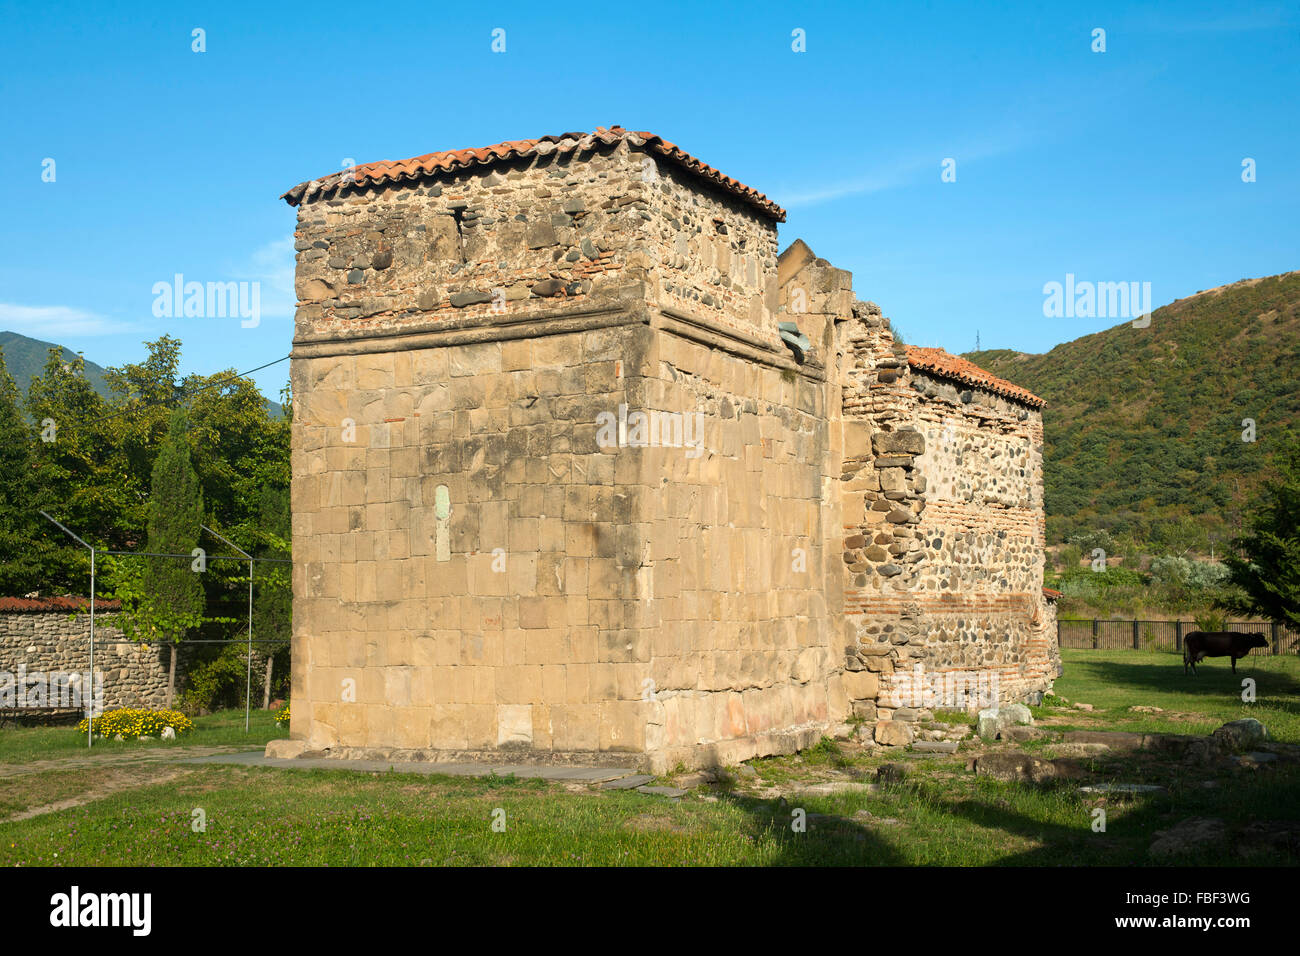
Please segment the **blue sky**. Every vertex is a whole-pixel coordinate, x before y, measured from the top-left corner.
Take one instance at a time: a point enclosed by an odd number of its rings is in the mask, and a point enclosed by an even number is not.
[[[345,165],[615,124],[651,130],[788,207],[780,245],[802,238],[838,267],[852,270],[858,297],[878,301],[911,343],[964,351],[981,344],[1036,352],[1116,323],[1113,319],[1043,318],[1043,285],[1072,273],[1084,281],[1150,281],[1155,304],[1238,279],[1300,269],[1300,122],[1300,7],[1296,4],[989,4],[620,4],[596,12],[525,4],[266,4],[73,5],[48,2],[9,7],[0,41],[0,85],[5,111],[0,168],[8,192],[0,232],[0,328],[66,344],[105,366],[141,358],[142,342],[167,332],[183,340],[185,371],[246,370],[288,354],[292,335],[292,209],[276,198],[289,187]],[[242,328],[239,318],[155,318],[153,286],[180,273],[192,281],[260,281],[262,317],[257,328]],[[253,377],[272,399],[289,376],[285,362]],[[491,31],[506,30],[506,53],[491,52]],[[1255,159],[1258,181],[1242,183],[1242,160]],[[206,30],[206,53],[191,51],[194,28]],[[956,182],[941,182],[941,163],[956,160]],[[794,29],[806,31],[806,53],[791,50]],[[1096,28],[1106,30],[1106,52],[1091,51]],[[55,160],[55,182],[41,181],[46,158]]]

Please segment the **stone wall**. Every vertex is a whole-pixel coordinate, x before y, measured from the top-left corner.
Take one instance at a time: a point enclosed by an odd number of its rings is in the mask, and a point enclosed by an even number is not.
[[[842,473],[845,531],[846,686],[856,715],[877,722],[877,738],[894,742],[910,740],[910,730],[892,725],[898,719],[909,723],[929,709],[1038,699],[1060,673],[1052,610],[1043,595],[1042,422],[1039,409],[952,378],[912,369],[906,349],[895,344],[888,322],[874,304],[855,302],[838,329],[844,364],[844,455]],[[812,264],[805,272],[825,271]]]
[[[651,169],[625,144],[446,175],[435,182],[364,189],[300,206],[297,340],[294,355],[293,505],[295,565],[293,733],[315,749],[467,753],[509,748],[563,759],[621,752],[696,764],[791,749],[821,735],[840,666],[824,644],[829,438],[825,372],[797,367],[773,331],[775,225],[749,206],[662,163]],[[701,429],[696,446],[601,446],[599,422],[621,411],[671,414]]]
[[[911,384],[923,398],[916,411],[916,428],[923,436],[925,452],[916,458],[916,468],[926,479],[926,501],[918,528],[926,556],[915,584],[916,597],[928,611],[924,666],[930,671],[995,671],[1002,701],[1038,700],[1060,673],[1052,607],[1042,593],[1045,531],[1042,491],[1042,413],[982,389],[912,371]]]
[[[854,299],[852,279],[797,242],[778,257],[774,211],[624,140],[589,140],[478,165],[324,191],[298,187],[298,309],[293,360],[294,699],[291,750],[451,759],[503,752],[554,760],[634,762],[651,769],[724,763],[807,746],[854,714],[882,722],[881,741],[906,742],[909,711],[892,697],[917,664],[936,671],[998,673],[1002,699],[1020,699],[1051,685],[1054,647],[1042,587],[1041,416],[1028,406],[914,368],[877,307]],[[808,341],[788,349],[776,323],[793,320]]]
[[[587,152],[559,152],[449,173],[434,183],[377,185],[303,203],[298,208],[296,341],[327,340],[490,323],[498,316],[517,317],[550,311],[556,299],[572,306],[602,295],[622,281],[633,236],[649,218],[648,185],[627,150],[598,146]]]
[[[627,459],[647,500],[638,611],[650,652],[648,674],[655,690],[646,744],[659,753],[658,765],[728,763],[757,755],[790,751],[816,742],[847,705],[839,676],[841,663],[824,638],[838,616],[838,577],[830,578],[831,558],[838,554],[838,504],[827,468],[831,459],[831,436],[826,412],[828,391],[821,368],[795,368],[787,353],[763,361],[714,348],[667,332],[657,336],[659,377],[645,380],[647,406],[701,415],[704,443],[697,458],[671,448],[647,448]]]
[[[27,675],[64,673],[85,674],[89,669],[89,614],[83,613],[73,615],[63,608],[0,612],[0,672],[16,674],[22,665]],[[125,639],[114,625],[115,614],[96,614],[95,671],[102,675],[105,709],[120,707],[161,707],[165,705],[167,684],[167,650],[158,646],[139,645]]]
[[[772,351],[783,352],[775,329],[777,233],[773,222],[749,211],[735,198],[711,190],[700,190],[687,173],[660,162],[652,176],[648,214],[650,218],[639,231],[635,247],[648,258],[651,267],[647,290],[650,303],[671,314],[683,313],[758,342]]]

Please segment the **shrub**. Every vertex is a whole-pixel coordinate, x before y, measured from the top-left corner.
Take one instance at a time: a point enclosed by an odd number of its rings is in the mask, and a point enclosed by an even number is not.
[[[1194,616],[1194,622],[1199,630],[1209,632],[1219,632],[1224,629],[1225,619],[1224,613],[1217,611],[1208,611]]]
[[[278,727],[285,727],[289,725],[290,721],[290,705],[286,704],[275,716],[275,721]]]
[[[171,727],[178,736],[193,731],[194,723],[176,710],[152,710],[132,708],[118,708],[104,713],[93,720],[93,734],[104,737],[114,737],[119,735],[126,739],[137,739],[142,736],[159,737],[164,727]],[[87,720],[83,718],[77,726],[78,733],[84,734],[88,731]]]
[[[247,645],[233,642],[221,647],[213,658],[196,660],[187,670],[185,691],[179,696],[180,708],[188,713],[199,714],[223,707],[243,707],[248,674]]]
[[[1174,556],[1162,556],[1154,559],[1151,564],[1151,574],[1153,583],[1161,586],[1184,587],[1197,590],[1207,590],[1221,587],[1227,582],[1228,570],[1223,564],[1192,560]]]

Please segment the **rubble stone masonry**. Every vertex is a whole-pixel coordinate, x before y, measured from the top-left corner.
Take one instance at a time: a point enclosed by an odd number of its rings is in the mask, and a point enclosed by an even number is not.
[[[50,675],[83,675],[89,671],[89,614],[73,614],[59,603],[41,599],[0,599],[5,603],[24,605],[22,610],[0,609],[0,674],[18,675],[21,666],[27,676],[44,675],[48,686]],[[115,614],[96,615],[95,671],[101,675],[105,710],[120,707],[163,707],[166,699],[168,650],[158,645],[143,645],[126,640],[114,624]],[[52,700],[44,706],[57,706]]]

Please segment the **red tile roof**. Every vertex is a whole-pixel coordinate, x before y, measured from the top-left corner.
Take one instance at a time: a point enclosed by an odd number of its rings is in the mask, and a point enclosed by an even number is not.
[[[89,599],[84,597],[57,596],[36,598],[10,597],[0,598],[0,613],[36,613],[84,611],[89,609]],[[121,605],[119,600],[105,599],[96,599],[96,611],[120,611]]]
[[[598,143],[609,146],[625,140],[632,146],[660,156],[746,202],[774,221],[783,222],[786,218],[785,210],[755,190],[718,171],[653,133],[630,131],[615,125],[607,129],[602,127],[591,133],[573,132],[527,140],[509,141],[485,147],[436,152],[400,161],[381,161],[361,165],[297,185],[279,197],[294,205],[306,200],[328,197],[350,182],[358,186],[414,181],[443,172],[474,166],[486,166],[517,157],[592,150]]]
[[[1044,407],[1047,402],[1026,389],[997,377],[966,360],[938,348],[924,348],[907,345],[906,350],[909,365],[913,368],[968,384],[1022,403],[1037,407]]]
[[[1044,596],[1051,600],[1055,601],[1062,597],[1063,592],[1043,586],[1042,589]]]

